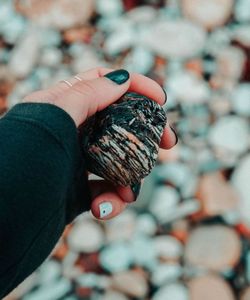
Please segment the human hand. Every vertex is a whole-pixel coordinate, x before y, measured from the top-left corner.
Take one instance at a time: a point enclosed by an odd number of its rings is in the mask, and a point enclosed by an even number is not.
[[[86,119],[115,102],[127,91],[132,91],[146,96],[161,105],[165,104],[166,98],[164,90],[153,80],[140,74],[133,73],[129,74],[126,70],[116,70],[105,68],[96,68],[77,75],[65,81],[61,81],[48,89],[34,92],[24,98],[22,102],[40,102],[49,103],[57,106],[67,112],[73,120],[78,128]],[[132,187],[115,186],[105,180],[89,180],[89,186],[92,198],[90,208],[94,216],[99,219],[109,219],[114,217],[123,211],[129,203],[135,201],[140,189],[140,184]],[[164,149],[171,149],[177,142],[177,137],[175,133],[167,123],[162,135],[160,147]],[[88,176],[87,170],[85,175]]]

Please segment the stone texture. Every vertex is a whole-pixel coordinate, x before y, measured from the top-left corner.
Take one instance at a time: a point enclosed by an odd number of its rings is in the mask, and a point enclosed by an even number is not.
[[[148,175],[154,166],[157,158],[161,138],[166,121],[166,116],[162,107],[156,102],[141,95],[133,93],[127,93],[115,103],[91,117],[82,125],[81,131],[83,139],[82,145],[87,164],[87,167],[89,171],[114,183],[125,186],[140,182],[141,179]]]

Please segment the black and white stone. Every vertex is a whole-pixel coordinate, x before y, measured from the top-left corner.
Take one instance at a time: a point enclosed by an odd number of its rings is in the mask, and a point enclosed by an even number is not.
[[[154,166],[157,158],[161,138],[167,119],[164,109],[156,102],[140,94],[130,92],[123,95],[118,101],[92,116],[85,121],[79,129],[80,130],[83,153],[86,160],[87,169],[91,172],[113,183],[124,186],[139,183],[141,179],[148,175]]]

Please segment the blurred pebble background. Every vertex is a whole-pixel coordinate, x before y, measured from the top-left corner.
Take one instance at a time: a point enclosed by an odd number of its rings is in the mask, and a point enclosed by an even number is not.
[[[250,133],[250,0],[50,0],[0,0],[0,116],[29,93],[37,89],[49,87],[53,83],[93,67],[106,66],[142,73],[154,79],[166,89],[168,96],[166,107],[169,123],[175,125],[179,138],[179,144],[171,150],[160,150],[158,162],[152,173],[145,180],[139,199],[118,217],[109,221],[98,221],[87,211],[69,225],[48,259],[42,265],[5,299],[10,300],[74,300],[78,299],[107,300],[149,299],[158,300],[250,300]]]

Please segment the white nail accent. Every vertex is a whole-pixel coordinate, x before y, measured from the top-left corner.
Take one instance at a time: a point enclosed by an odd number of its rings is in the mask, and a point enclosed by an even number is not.
[[[100,213],[100,217],[102,218],[110,214],[112,211],[113,210],[112,205],[110,202],[104,202],[100,204],[99,207]]]

